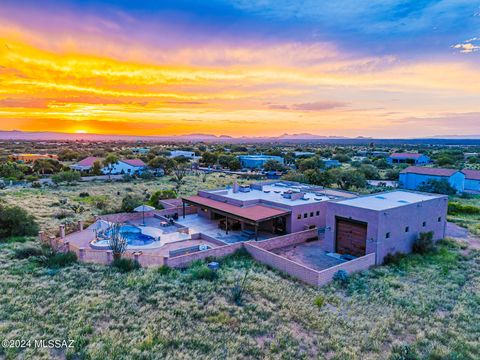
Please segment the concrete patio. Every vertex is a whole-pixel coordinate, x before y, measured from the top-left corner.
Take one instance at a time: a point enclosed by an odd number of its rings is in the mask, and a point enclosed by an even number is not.
[[[178,223],[189,228],[189,234],[201,233],[219,240],[229,244],[239,242],[250,240],[254,238],[249,239],[241,235],[241,231],[233,230],[229,230],[227,235],[225,230],[220,229],[218,226],[219,221],[207,219],[196,214],[186,215],[185,218],[181,217],[176,221]],[[258,231],[258,238],[259,241],[279,236],[268,232]]]

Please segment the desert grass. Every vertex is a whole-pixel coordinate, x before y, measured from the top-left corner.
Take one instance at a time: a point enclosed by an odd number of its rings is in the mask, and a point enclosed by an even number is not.
[[[96,265],[76,264],[59,269],[48,269],[33,257],[19,260],[14,257],[15,248],[28,244],[0,244],[0,339],[74,339],[74,348],[66,350],[34,349],[0,349],[0,356],[9,359],[57,358],[78,359],[229,359],[400,359],[402,354],[409,353],[409,358],[450,359],[480,359],[480,252],[462,252],[454,242],[444,242],[437,253],[425,255],[410,255],[395,265],[380,267],[352,276],[347,285],[334,283],[322,288],[310,287],[255,262],[243,253],[219,260],[221,267],[216,277],[198,276],[205,264],[197,263],[187,270],[142,269],[123,274],[113,268]],[[232,287],[249,270],[241,307],[232,300]]]
[[[448,217],[448,220],[457,224],[458,225],[469,229],[470,232],[475,235],[480,236],[480,214],[457,213],[453,215],[451,213]],[[472,195],[468,198],[460,197],[451,197],[450,201],[464,205],[473,206],[480,209],[480,195]]]

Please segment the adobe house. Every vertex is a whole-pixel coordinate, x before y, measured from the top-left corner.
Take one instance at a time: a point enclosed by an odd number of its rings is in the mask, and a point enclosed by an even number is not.
[[[196,206],[198,215],[211,220],[221,220],[226,223],[225,228],[228,232],[229,225],[236,226],[243,230],[252,231],[256,240],[260,231],[267,231],[277,235],[296,232],[315,227],[324,228],[325,222],[326,203],[334,199],[343,199],[356,197],[355,194],[286,181],[255,183],[244,187],[234,183],[234,186],[223,189],[199,191],[198,195],[183,198],[183,207],[190,205]]]
[[[446,227],[446,218],[448,203],[448,197],[444,195],[430,194],[398,190],[396,191],[374,194],[345,200],[327,202],[324,249],[329,252],[352,255],[358,257],[371,253],[376,253],[376,263],[381,265],[386,254],[399,252],[406,253],[411,252],[413,244],[418,237],[420,233],[432,231],[434,241],[444,239]]]
[[[464,187],[465,191],[467,191],[475,193],[480,193],[480,171],[476,170],[465,169],[461,171],[465,176],[465,183]]]

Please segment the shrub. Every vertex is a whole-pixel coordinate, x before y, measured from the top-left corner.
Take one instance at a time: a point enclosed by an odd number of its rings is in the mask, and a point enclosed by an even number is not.
[[[134,270],[136,270],[140,268],[140,264],[136,261],[131,259],[123,258],[117,258],[119,259],[115,259],[112,263],[111,266],[119,270],[120,272],[125,273],[130,272]]]
[[[315,297],[314,302],[314,306],[315,304],[318,308],[322,308],[323,307],[325,303],[325,298],[321,295],[319,295]]]
[[[391,265],[389,264],[397,265],[407,256],[403,253],[397,252],[395,254],[389,253],[384,257],[383,262],[384,265]]]
[[[174,190],[160,190],[155,192],[151,195],[151,196],[148,202],[148,204],[157,208],[157,209],[161,209],[162,207],[158,202],[160,201],[159,200],[175,198],[178,196]]]
[[[121,209],[122,212],[132,212],[135,208],[139,206],[143,203],[143,199],[139,197],[130,195],[126,195],[122,200]]]
[[[32,183],[31,186],[33,188],[37,189],[42,187],[41,183],[36,181]]]
[[[423,192],[443,194],[448,195],[453,195],[457,193],[456,189],[452,187],[448,181],[443,179],[442,180],[430,179],[424,184],[421,185],[416,189]]]
[[[414,253],[423,254],[425,254],[431,252],[435,250],[435,246],[433,240],[433,232],[429,231],[431,232],[426,232],[420,233],[419,238],[415,241],[413,245],[413,249],[412,249]]]
[[[87,192],[81,192],[79,195],[80,198],[83,198],[90,197],[90,194]]]
[[[63,171],[52,176],[52,181],[57,184],[66,182],[67,183],[72,183],[76,182],[80,180],[81,176],[79,172],[71,171]]]
[[[39,227],[34,217],[27,212],[23,209],[17,206],[5,206],[0,203],[0,239],[8,238],[14,236],[33,236],[37,234],[39,230]]]
[[[480,207],[475,206],[466,204],[462,204],[458,202],[449,202],[448,207],[448,213],[451,215],[458,215],[462,214],[469,215],[475,215],[480,214]]]
[[[170,275],[168,274],[172,273],[173,269],[167,266],[163,265],[157,269],[157,272],[162,275]]]
[[[344,285],[348,284],[349,280],[349,276],[346,270],[340,269],[342,270],[339,270],[333,275],[333,279],[334,281],[340,283],[338,284]]]
[[[191,279],[196,280],[207,280],[212,281],[216,279],[217,278],[217,274],[214,270],[210,269],[207,265],[203,264],[200,266],[198,266],[191,268],[191,272],[190,275]]]
[[[412,346],[408,345],[396,345],[392,347],[392,352],[389,358],[391,360],[415,360],[420,359],[420,358],[415,350]]]
[[[75,253],[74,252],[58,253],[51,252],[46,258],[44,262],[47,267],[52,268],[60,268],[65,267],[74,263],[77,262],[77,257]]]
[[[238,305],[242,305],[243,303],[243,298],[246,288],[246,283],[248,278],[249,272],[250,269],[248,269],[245,274],[242,280],[237,276],[235,280],[234,284],[231,290],[231,294],[233,302]]]
[[[39,247],[31,245],[26,245],[19,248],[15,249],[14,254],[15,258],[20,259],[25,259],[34,256],[39,256],[43,255],[42,249]]]

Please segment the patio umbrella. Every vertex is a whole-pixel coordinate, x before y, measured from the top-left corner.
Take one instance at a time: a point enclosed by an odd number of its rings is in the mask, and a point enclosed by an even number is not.
[[[146,205],[142,205],[134,209],[135,212],[142,212],[143,217],[143,226],[145,226],[145,219],[144,215],[146,211],[147,212],[155,210],[155,208],[151,206]]]

